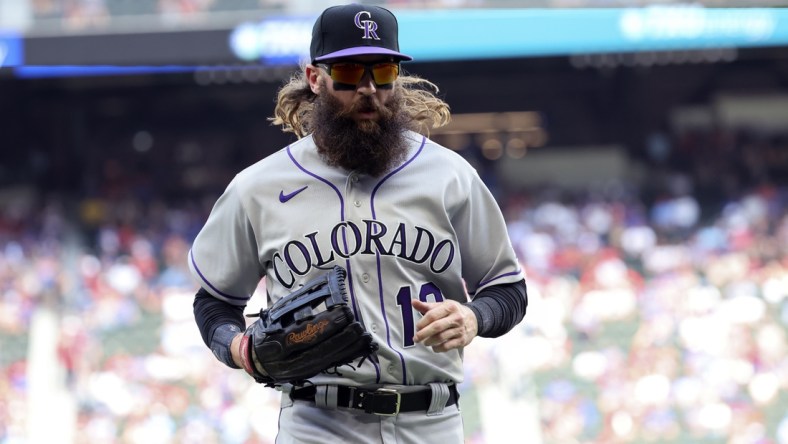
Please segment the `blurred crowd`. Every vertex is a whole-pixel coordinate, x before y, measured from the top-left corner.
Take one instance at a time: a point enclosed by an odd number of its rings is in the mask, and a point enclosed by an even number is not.
[[[702,222],[700,205],[691,195],[675,196],[649,208],[632,198],[608,199],[601,195],[568,202],[552,197],[517,198],[508,207],[511,234],[528,273],[530,303],[527,323],[507,341],[494,344],[490,357],[501,364],[502,381],[513,386],[527,378],[535,382],[546,442],[707,442],[775,444],[788,442],[788,337],[788,188],[763,187],[749,191],[726,204],[720,213]],[[524,355],[516,363],[507,362],[515,345]]]
[[[0,213],[0,342],[4,345],[0,361],[0,444],[26,442],[30,407],[31,402],[28,345],[36,333],[35,312],[43,309],[57,314],[56,335],[45,340],[57,342],[54,362],[46,363],[74,404],[73,431],[76,443],[237,443],[274,442],[279,403],[272,392],[252,383],[244,375],[230,371],[207,353],[193,319],[191,303],[196,289],[185,262],[190,240],[196,235],[209,210],[198,205],[172,208],[160,202],[83,200],[72,206],[17,197]]]
[[[788,190],[786,183],[746,174],[722,195],[697,194],[698,174],[666,160],[670,170],[659,193],[623,184],[591,186],[581,191],[547,187],[508,193],[501,199],[510,234],[527,275],[529,306],[525,321],[501,339],[475,341],[468,350],[463,394],[480,393],[491,387],[501,387],[509,401],[535,404],[544,443],[661,443],[788,444]],[[277,431],[278,392],[257,385],[242,372],[226,369],[206,349],[194,324],[191,305],[196,287],[184,262],[190,244],[210,211],[209,198],[176,204],[122,195],[76,199],[14,190],[0,197],[0,444],[25,442],[30,398],[28,342],[35,331],[36,310],[57,313],[55,377],[73,402],[75,443],[273,443]],[[469,431],[469,442],[484,443],[484,423]],[[262,294],[253,298],[248,310],[257,311],[265,299]]]

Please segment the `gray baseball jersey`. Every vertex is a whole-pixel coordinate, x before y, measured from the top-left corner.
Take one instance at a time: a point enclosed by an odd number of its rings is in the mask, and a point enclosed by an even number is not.
[[[406,161],[380,178],[328,166],[321,159],[310,135],[239,172],[216,203],[204,227],[195,239],[189,255],[190,268],[203,287],[217,298],[236,305],[245,305],[264,276],[269,305],[333,266],[340,265],[348,271],[347,285],[352,311],[380,345],[376,360],[366,360],[360,368],[341,367],[341,375],[323,374],[310,379],[316,384],[358,385],[375,383],[420,384],[463,381],[462,350],[435,353],[431,348],[412,342],[419,313],[410,306],[414,297],[430,303],[450,299],[462,302],[486,286],[519,281],[524,276],[509,240],[506,226],[498,205],[474,169],[462,157],[419,134],[407,132],[408,150]]]

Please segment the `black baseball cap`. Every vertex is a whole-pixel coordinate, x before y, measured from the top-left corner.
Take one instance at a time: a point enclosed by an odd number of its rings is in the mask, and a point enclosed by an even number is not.
[[[323,11],[314,24],[310,49],[310,55],[312,62],[322,61],[335,58],[363,55],[388,55],[398,60],[413,60],[410,56],[399,52],[398,33],[398,21],[391,11],[382,7],[370,5],[350,4],[330,7]]]

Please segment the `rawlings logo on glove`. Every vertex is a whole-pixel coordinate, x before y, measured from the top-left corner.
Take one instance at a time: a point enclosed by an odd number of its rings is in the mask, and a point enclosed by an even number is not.
[[[321,320],[320,322],[307,324],[306,327],[303,331],[290,333],[287,338],[287,344],[306,343],[313,342],[317,338],[319,334],[322,334],[328,324],[329,320]]]
[[[244,369],[259,382],[271,386],[287,383],[298,384],[322,372],[360,360],[359,364],[379,348],[372,337],[354,317],[348,305],[345,287],[346,270],[337,266],[327,273],[307,283],[298,290],[277,301],[271,308],[260,311],[258,320],[247,328],[241,341],[240,352]]]

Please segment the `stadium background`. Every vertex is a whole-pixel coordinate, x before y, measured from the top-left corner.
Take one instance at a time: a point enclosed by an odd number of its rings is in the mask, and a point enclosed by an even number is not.
[[[528,278],[530,303],[524,323],[497,340],[476,339],[466,351],[466,381],[461,387],[467,443],[788,443],[788,259],[788,42],[777,39],[706,41],[692,32],[664,47],[622,45],[565,47],[539,53],[556,40],[533,31],[529,50],[507,53],[454,49],[450,57],[426,56],[404,69],[435,82],[454,111],[455,121],[432,137],[471,160],[499,199]],[[240,24],[275,18],[312,18],[329,3],[243,0],[0,0],[0,125],[0,443],[270,443],[275,438],[278,409],[275,394],[216,362],[202,343],[192,318],[191,301],[196,288],[185,265],[186,252],[215,200],[235,172],[293,140],[268,123],[277,88],[295,67],[291,58],[271,57],[228,44]],[[477,8],[539,8],[507,11],[543,32],[565,13],[575,15],[579,41],[593,41],[582,22],[601,6],[669,14],[672,20],[709,13],[713,7],[786,6],[785,1],[704,1],[688,5],[630,0],[393,1],[382,3],[413,19],[439,13],[482,14]],[[787,26],[780,9],[736,12],[776,14],[771,36]],[[248,308],[260,309],[262,294]]]

